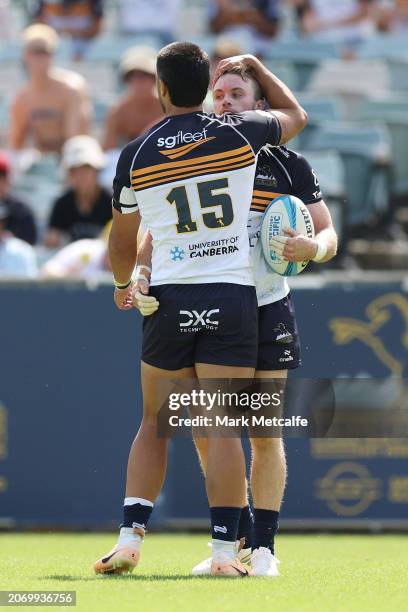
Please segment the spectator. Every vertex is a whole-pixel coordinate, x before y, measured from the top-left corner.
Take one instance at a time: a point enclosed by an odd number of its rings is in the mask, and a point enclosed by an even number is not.
[[[156,89],[156,51],[148,47],[135,47],[128,50],[121,61],[120,68],[121,77],[126,85],[126,91],[123,96],[107,115],[103,144],[105,150],[120,148],[137,137],[153,124],[159,121],[163,115]]]
[[[210,10],[210,30],[216,34],[223,34],[237,38],[244,42],[247,38],[247,52],[251,52],[261,56],[266,54],[271,41],[278,33],[280,21],[280,0],[211,0],[209,4]]]
[[[33,247],[26,242],[15,237],[11,233],[8,229],[8,221],[10,213],[8,208],[0,203],[0,278],[34,278],[37,274],[37,269],[36,256]]]
[[[0,152],[0,208],[8,210],[6,229],[10,231],[14,236],[32,245],[36,243],[37,232],[33,213],[28,206],[11,195],[10,192],[11,187],[10,178],[11,167],[8,158]]]
[[[300,26],[304,34],[322,41],[330,41],[343,44],[350,49],[372,34],[374,30],[373,9],[375,2],[371,0],[343,0],[339,2],[334,2],[330,0],[296,0]]]
[[[0,41],[8,40],[12,40],[16,35],[18,31],[16,22],[15,17],[13,14],[9,0],[0,0]]]
[[[214,72],[220,61],[221,61],[230,57],[241,55],[245,53],[245,50],[239,41],[235,39],[230,39],[227,37],[220,36],[217,40],[210,57],[210,64],[211,76],[213,76]],[[212,92],[210,91],[210,95],[212,96]]]
[[[23,35],[24,45],[24,61],[28,74],[28,82],[16,96],[12,104],[10,134],[10,145],[13,150],[20,150],[27,147],[30,137],[33,146],[43,153],[60,152],[66,139],[77,134],[86,132],[89,126],[91,106],[84,79],[77,73],[52,67],[52,62],[59,37],[54,30],[45,25],[37,24],[26,29]]]
[[[163,46],[175,40],[178,26],[181,18],[181,0],[119,0],[119,28],[122,33],[131,35],[136,34],[151,34],[159,38],[159,46]]]
[[[408,32],[408,0],[388,0],[385,2],[381,2],[378,9],[377,20],[377,27],[382,32],[398,35],[407,34]]]
[[[101,32],[103,21],[103,0],[39,0],[34,15],[35,20],[44,23],[53,28],[61,35],[67,34],[72,38],[73,46],[73,60],[80,60],[83,56],[90,41]]]
[[[68,175],[69,189],[60,197],[56,200],[51,213],[49,224],[45,237],[45,246],[52,248],[58,248],[66,242],[72,242],[80,239],[97,237],[101,230],[112,217],[111,206],[111,193],[100,186],[98,174],[103,167],[105,162],[103,153],[98,142],[89,136],[75,136],[66,142],[63,149],[62,164]]]
[[[111,223],[109,222],[98,238],[78,240],[66,246],[60,250],[50,259],[44,264],[41,270],[41,276],[45,278],[52,278],[56,279],[71,278],[90,280],[94,280],[99,276],[105,276],[109,274],[111,279],[111,269],[107,246]]]

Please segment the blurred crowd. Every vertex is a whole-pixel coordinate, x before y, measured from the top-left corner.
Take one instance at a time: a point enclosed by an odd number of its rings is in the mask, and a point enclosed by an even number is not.
[[[161,119],[162,113],[155,89],[155,58],[157,49],[173,40],[188,39],[203,45],[210,52],[213,68],[225,57],[249,52],[257,55],[298,94],[312,121],[305,138],[289,145],[310,152],[340,227],[340,238],[393,238],[404,251],[408,187],[403,180],[405,169],[393,162],[395,127],[408,126],[404,106],[408,101],[408,43],[398,44],[408,38],[408,0],[216,0],[185,2],[181,0],[83,0],[0,0],[0,278],[38,278],[94,277],[96,273],[109,274],[107,238],[111,216],[111,184],[120,148]],[[366,161],[367,181],[373,185],[372,206],[361,219],[354,209],[350,151]],[[373,97],[396,112],[369,118],[383,121],[385,131],[365,149],[362,144],[362,106]],[[336,129],[326,121],[336,121],[338,133],[356,132],[353,147],[343,148],[334,137],[330,140],[331,166],[318,144],[325,132]],[[396,63],[401,75],[395,84]]]

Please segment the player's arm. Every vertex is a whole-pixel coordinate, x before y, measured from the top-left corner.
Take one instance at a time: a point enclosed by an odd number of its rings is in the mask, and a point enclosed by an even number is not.
[[[21,96],[18,96],[11,106],[11,118],[9,134],[9,140],[10,148],[14,150],[20,150],[24,147],[26,140],[29,127],[28,126],[28,118],[27,109]]]
[[[112,225],[109,237],[108,249],[115,286],[114,300],[119,309],[126,310],[132,308],[132,300],[133,282],[132,275],[136,263],[137,251],[137,237],[141,219],[135,193],[131,185],[131,171],[134,152],[131,146],[126,146],[119,158],[113,183],[113,197],[112,201],[113,211]]]
[[[254,77],[258,82],[269,105],[273,110],[273,114],[279,120],[281,131],[280,144],[284,144],[303,130],[307,123],[307,113],[300,105],[291,91],[286,85],[271,72],[253,55],[241,55],[222,60],[217,67],[214,77],[214,84],[225,71],[228,71],[237,66],[242,65],[252,70]]]
[[[119,309],[126,310],[132,308],[132,295],[133,285],[132,274],[136,263],[137,251],[137,235],[140,222],[140,215],[139,211],[124,215],[113,208],[113,219],[109,239],[109,255],[114,278],[115,288],[114,300]]]
[[[307,206],[313,221],[316,236],[312,239],[299,234],[294,230],[288,228],[283,236],[276,236],[271,242],[272,249],[289,261],[300,261],[313,260],[320,263],[327,262],[337,254],[337,235],[334,228],[330,212],[323,199],[318,178],[308,162],[303,156],[288,150],[290,156],[288,160],[292,177],[292,194],[300,198]]]
[[[148,295],[151,275],[152,249],[153,251],[152,238],[151,233],[147,229],[140,240],[137,253],[137,262],[135,279],[136,283],[133,290],[133,306],[138,309],[143,316],[148,316],[154,313],[159,308],[159,301],[153,296]]]

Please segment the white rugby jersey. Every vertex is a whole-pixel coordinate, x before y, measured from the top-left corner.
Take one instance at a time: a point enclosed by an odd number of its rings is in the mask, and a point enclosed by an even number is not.
[[[149,229],[153,238],[152,271],[151,285],[182,283],[188,284],[222,282],[246,285],[254,285],[247,231],[248,216],[251,203],[257,157],[260,150],[266,143],[278,145],[281,133],[279,122],[273,114],[262,111],[250,111],[237,115],[219,116],[198,112],[168,117],[126,147],[121,153],[114,182],[113,206],[121,213],[128,214],[140,210],[143,222]]]
[[[260,235],[263,215],[269,203],[275,198],[284,194],[293,195],[299,198],[307,205],[319,202],[323,198],[318,180],[312,168],[303,156],[283,146],[275,147],[266,145],[260,152],[255,175],[253,194],[248,223],[248,233],[258,301],[258,305],[262,306],[283,299],[290,292],[287,278],[279,275],[271,270],[263,257],[261,243],[258,239]]]

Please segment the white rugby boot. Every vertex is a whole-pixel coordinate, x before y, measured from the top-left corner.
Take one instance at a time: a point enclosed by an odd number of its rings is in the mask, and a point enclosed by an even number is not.
[[[259,547],[252,552],[251,561],[252,572],[251,576],[266,577],[278,577],[280,574],[278,568],[280,562],[272,553],[269,548]]]

